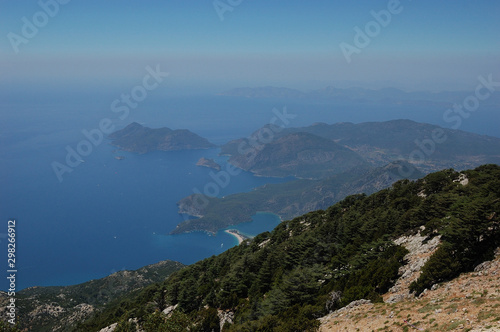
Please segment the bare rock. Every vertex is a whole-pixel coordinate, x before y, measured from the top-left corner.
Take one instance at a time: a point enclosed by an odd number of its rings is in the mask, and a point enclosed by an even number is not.
[[[474,268],[474,272],[481,272],[486,270],[489,269],[492,264],[492,261],[486,261],[478,265]]]
[[[230,311],[228,311],[218,310],[218,315],[220,322],[220,331],[222,332],[224,326],[226,322],[232,324],[234,320],[234,312]]]
[[[164,315],[165,314],[167,316],[173,312],[177,307],[178,306],[177,304],[174,306],[169,306],[162,311]]]
[[[101,332],[113,332],[116,328],[118,324],[119,323],[113,323],[115,324],[111,324],[111,325],[104,328],[98,331]]]

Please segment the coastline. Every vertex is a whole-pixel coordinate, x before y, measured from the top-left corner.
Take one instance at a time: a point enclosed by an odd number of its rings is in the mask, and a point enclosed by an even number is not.
[[[242,243],[246,238],[247,237],[242,236],[238,231],[233,229],[228,229],[230,230],[225,230],[223,231],[235,237],[238,241],[238,245]]]

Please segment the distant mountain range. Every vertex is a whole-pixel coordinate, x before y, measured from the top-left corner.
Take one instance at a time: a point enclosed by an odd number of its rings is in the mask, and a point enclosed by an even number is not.
[[[487,163],[500,164],[500,138],[479,135],[457,130],[446,129],[433,125],[405,120],[394,120],[385,122],[370,122],[358,124],[348,123],[327,124],[321,123],[306,127],[274,130],[268,125],[253,133],[251,137],[234,140],[222,146],[221,154],[229,155],[231,164],[260,176],[296,177],[300,180],[280,184],[266,185],[250,192],[230,195],[223,198],[206,197],[200,194],[191,195],[178,202],[179,212],[199,217],[181,222],[171,233],[179,233],[193,231],[204,231],[213,232],[231,225],[252,220],[251,216],[260,211],[272,212],[285,219],[292,218],[314,209],[322,209],[350,195],[358,193],[372,193],[387,187],[401,178],[415,179],[434,171],[451,168],[459,170],[476,167]],[[274,136],[269,136],[272,131]]]
[[[410,104],[431,102],[432,103],[442,103],[446,104],[463,101],[472,92],[468,91],[450,91],[436,92],[422,91],[408,92],[395,88],[370,89],[355,87],[342,89],[330,86],[325,88],[304,92],[299,90],[282,87],[277,87],[268,86],[264,87],[246,87],[236,88],[222,92],[218,95],[227,96],[253,98],[303,99],[330,100],[346,100],[364,102],[382,102],[386,104],[396,103],[397,104]],[[500,92],[495,92],[486,100],[481,103],[500,105]]]
[[[139,153],[145,153],[157,150],[162,151],[166,151],[190,149],[204,149],[216,146],[206,139],[199,136],[186,129],[180,130],[173,130],[165,127],[156,129],[152,129],[133,122],[124,128],[109,135],[112,140],[111,144],[123,150]]]

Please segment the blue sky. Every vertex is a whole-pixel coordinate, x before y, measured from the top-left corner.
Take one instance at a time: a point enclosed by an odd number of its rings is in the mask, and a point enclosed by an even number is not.
[[[339,45],[344,42],[354,46],[355,26],[363,29],[374,19],[370,13],[387,9],[392,0],[353,1],[245,0],[224,13],[222,22],[211,1],[164,0],[138,1],[120,0],[72,0],[60,6],[58,12],[39,28],[35,36],[26,39],[27,43],[18,45],[18,54],[14,50],[7,34],[12,33],[22,36],[23,16],[31,22],[42,9],[38,1],[0,0],[0,87],[13,86],[56,88],[60,86],[88,87],[132,84],[143,76],[145,66],[160,64],[162,69],[170,73],[169,85],[180,90],[211,93],[233,87],[274,85],[308,89],[323,87],[327,85],[380,87],[393,86],[409,90],[429,89],[434,90],[472,89],[477,83],[477,76],[491,74],[500,78],[500,1],[420,1],[400,0],[400,12],[391,16],[390,23],[370,38],[370,44],[362,48],[347,62]],[[237,0],[220,0],[221,3],[238,3]],[[48,4],[57,0],[40,0]]]

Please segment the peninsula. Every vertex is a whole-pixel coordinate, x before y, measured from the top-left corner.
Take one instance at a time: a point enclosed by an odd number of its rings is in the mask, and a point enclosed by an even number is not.
[[[242,234],[237,230],[233,229],[227,229],[229,230],[225,230],[225,232],[235,237],[238,241],[238,245],[242,243],[245,240],[250,238]]]

